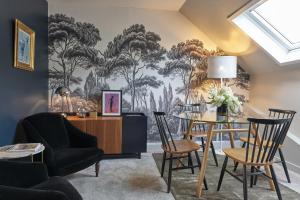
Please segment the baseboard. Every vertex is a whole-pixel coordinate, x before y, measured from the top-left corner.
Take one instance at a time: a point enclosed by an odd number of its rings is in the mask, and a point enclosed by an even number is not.
[[[136,158],[140,159],[141,157],[141,153],[126,153],[124,154],[105,154],[102,156],[103,160],[114,159],[120,159],[124,158],[122,159],[129,158]]]

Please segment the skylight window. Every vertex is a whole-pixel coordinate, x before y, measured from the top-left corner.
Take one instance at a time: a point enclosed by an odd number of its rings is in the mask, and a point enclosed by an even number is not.
[[[300,27],[297,21],[300,17],[299,6],[300,8],[300,0],[262,0],[255,3],[251,2],[231,16],[230,19],[270,54],[281,64],[284,64],[300,60]]]

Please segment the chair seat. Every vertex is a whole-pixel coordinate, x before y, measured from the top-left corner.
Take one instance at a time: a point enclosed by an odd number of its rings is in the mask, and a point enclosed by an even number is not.
[[[246,137],[240,137],[240,141],[247,143],[248,143],[248,138]],[[250,144],[254,145],[255,141],[255,138],[250,138],[249,140],[249,144]],[[267,146],[267,142],[265,139],[263,142],[264,147]],[[269,142],[268,147],[271,147],[272,143],[273,142]],[[279,148],[283,147],[281,146],[283,145],[279,145]],[[258,144],[257,141],[256,144]]]
[[[57,167],[62,168],[63,168],[69,165],[74,165],[78,164],[82,162],[87,162],[93,160],[98,160],[96,159],[98,156],[101,157],[103,153],[103,151],[95,147],[90,147],[92,148],[67,148],[59,149],[55,150],[54,155],[55,153],[55,158]]]
[[[172,153],[186,153],[198,150],[200,149],[200,145],[195,142],[194,142],[190,140],[176,140],[174,141],[176,148],[176,150],[175,150],[171,141],[169,141],[169,144],[171,148],[170,150],[168,146],[166,147],[162,146],[162,147],[165,152]]]
[[[256,160],[253,161],[255,162],[251,162],[251,158],[253,149],[249,148],[248,160],[246,163],[246,148],[227,148],[229,149],[224,149],[223,151],[227,157],[228,157],[239,163],[241,163],[246,165],[257,166],[261,166],[270,165],[274,162],[256,162]],[[258,153],[258,149],[256,149],[255,158],[257,158]],[[262,155],[259,156],[262,158]]]

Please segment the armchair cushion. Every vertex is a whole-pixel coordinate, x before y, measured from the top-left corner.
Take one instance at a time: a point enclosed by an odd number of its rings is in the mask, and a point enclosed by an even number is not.
[[[72,199],[67,197],[66,194],[59,191],[42,190],[34,189],[28,189],[15,187],[11,187],[0,185],[0,200],[72,200]]]
[[[8,161],[0,161],[0,185],[12,186],[17,187],[22,187],[27,188],[40,183],[48,179],[48,175],[47,171],[46,166],[39,163],[18,162]]]
[[[37,185],[32,188],[34,189],[47,190],[59,192],[66,194],[70,200],[83,200],[78,192],[69,182],[62,178],[58,177],[51,177],[53,178],[49,178],[47,181]]]
[[[36,114],[31,116],[24,119],[25,121],[29,121],[32,125],[39,133],[42,138],[53,148],[61,148],[68,147],[70,144],[68,133],[65,127],[64,122],[63,116],[53,113],[39,113],[41,114]],[[24,128],[28,129],[28,126]],[[28,132],[29,130],[25,131]]]
[[[47,174],[47,170],[45,165],[41,163],[35,163],[11,161],[0,161],[0,200],[62,200],[82,200],[81,196],[76,190],[69,182],[62,178],[58,177],[49,178]]]
[[[56,160],[56,164],[57,172],[56,170],[54,174],[61,175],[65,175],[70,174],[90,166],[90,163],[95,163],[99,161],[102,157],[103,151],[95,147],[96,148],[91,147],[93,148],[70,148],[58,149],[54,152]]]

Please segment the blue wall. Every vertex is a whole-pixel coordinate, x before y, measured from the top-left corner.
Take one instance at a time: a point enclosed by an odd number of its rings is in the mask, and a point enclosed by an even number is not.
[[[0,3],[0,145],[3,145],[12,143],[15,135],[16,125],[20,119],[34,113],[43,112],[48,110],[48,54],[47,50],[48,46],[48,4],[46,0],[1,0]],[[16,18],[20,20],[36,32],[35,71],[31,72],[13,68],[14,42],[14,19]]]

